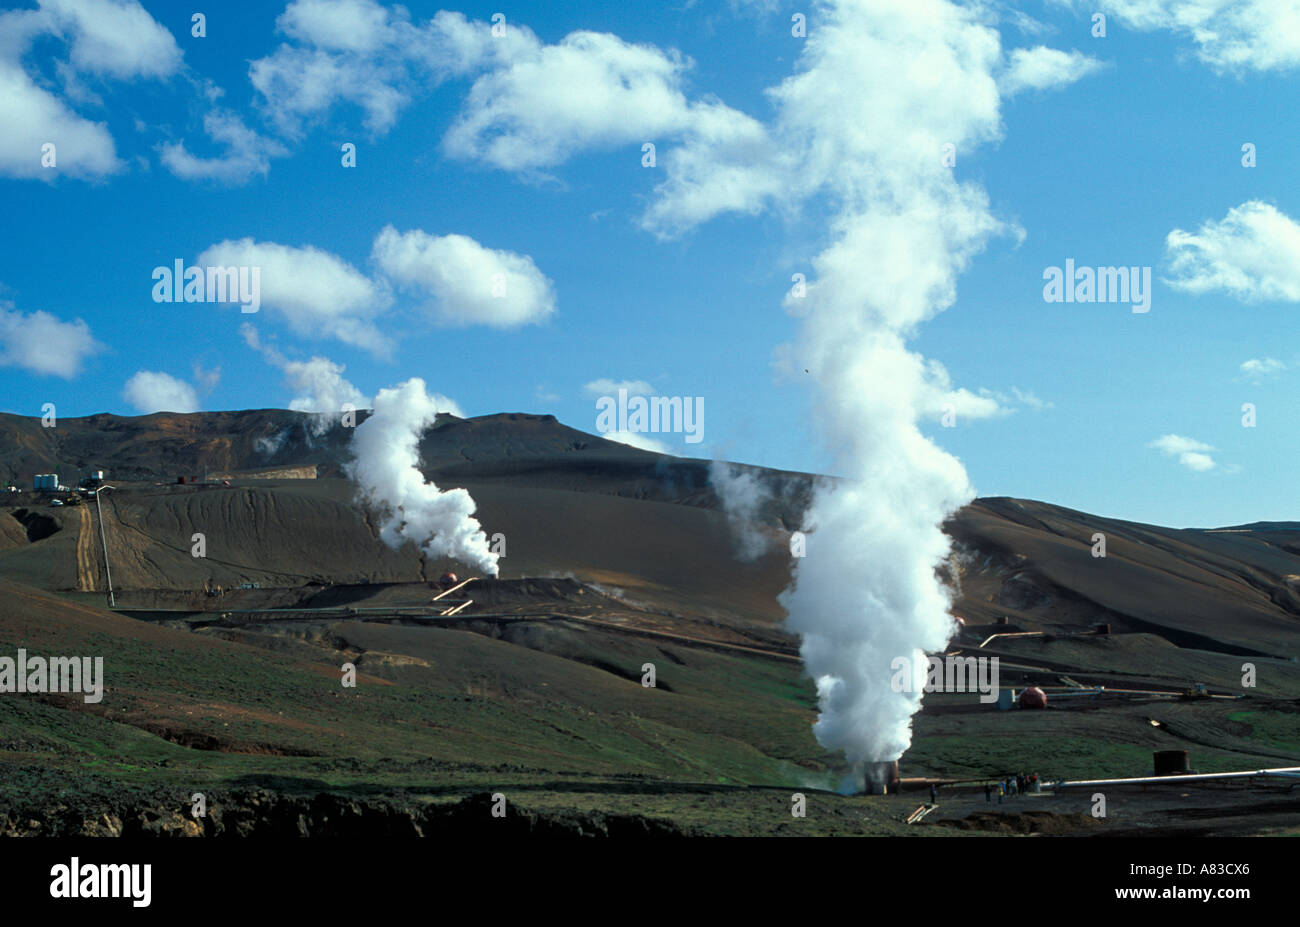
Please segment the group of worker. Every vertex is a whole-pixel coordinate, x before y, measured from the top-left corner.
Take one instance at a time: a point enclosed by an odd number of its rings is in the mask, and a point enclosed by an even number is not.
[[[1031,791],[1038,791],[1039,776],[1035,774],[1019,774],[1007,777],[995,783],[985,783],[986,802],[991,802],[993,794],[997,793],[999,805],[1003,802],[1006,797],[1013,797]]]

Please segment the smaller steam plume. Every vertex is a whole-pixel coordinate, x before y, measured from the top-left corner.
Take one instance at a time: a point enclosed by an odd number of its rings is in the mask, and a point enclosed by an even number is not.
[[[475,515],[476,503],[463,487],[444,491],[425,479],[419,467],[418,445],[424,430],[435,422],[439,410],[437,399],[427,394],[424,380],[414,377],[397,386],[380,391],[373,401],[374,413],[356,428],[352,443],[355,458],[348,467],[349,474],[358,485],[359,497],[382,517],[380,538],[394,549],[411,540],[430,557],[449,557],[470,565],[490,576],[498,575],[498,555],[490,551],[487,537]]]
[[[761,481],[757,471],[715,459],[710,465],[709,480],[726,514],[736,546],[736,556],[742,562],[753,562],[768,550],[769,538],[761,531],[759,519],[762,506],[771,498],[771,491]]]

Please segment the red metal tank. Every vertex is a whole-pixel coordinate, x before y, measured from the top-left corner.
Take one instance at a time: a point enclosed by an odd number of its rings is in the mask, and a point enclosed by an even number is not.
[[[443,574],[439,581],[442,586],[448,588],[457,584],[458,580],[457,575],[451,572],[448,572]]]
[[[1043,690],[1037,687],[1028,687],[1021,692],[1019,699],[1019,706],[1023,709],[1045,709],[1047,702],[1047,698]]]

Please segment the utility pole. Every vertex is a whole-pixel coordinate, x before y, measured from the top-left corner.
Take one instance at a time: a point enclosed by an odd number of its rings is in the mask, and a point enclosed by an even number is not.
[[[115,608],[115,597],[112,589],[111,574],[108,557],[100,497],[103,491],[115,488],[113,486],[101,485],[96,491],[95,495],[101,538],[101,544],[104,556],[106,573],[106,579],[108,588],[109,606]]]

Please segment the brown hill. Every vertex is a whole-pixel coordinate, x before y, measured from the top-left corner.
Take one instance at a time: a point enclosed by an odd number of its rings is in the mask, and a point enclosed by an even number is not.
[[[412,546],[396,552],[384,546],[340,471],[348,458],[349,430],[336,427],[317,437],[310,416],[279,410],[67,419],[45,430],[36,419],[0,415],[0,474],[27,486],[33,472],[55,470],[68,478],[82,469],[102,466],[119,489],[104,496],[106,534],[116,587],[125,590],[199,590],[207,583],[292,587],[308,584],[427,582],[455,563],[426,563]],[[787,530],[798,526],[813,476],[753,468],[771,492],[758,526],[771,538],[769,553],[754,564],[737,561],[726,516],[708,482],[708,462],[648,453],[569,428],[547,415],[503,414],[463,420],[443,415],[420,444],[426,474],[443,486],[465,486],[474,495],[485,530],[507,538],[503,577],[566,575],[612,588],[641,603],[739,625],[774,626],[782,615],[774,597],[788,582]],[[1168,529],[1094,516],[1038,502],[996,498],[976,500],[946,526],[956,541],[962,593],[956,608],[972,627],[1002,620],[1026,630],[1077,630],[1107,621],[1115,631],[1154,632],[1179,645],[1230,653],[1293,656],[1300,623],[1300,526],[1279,522],[1228,529]],[[51,509],[25,492],[0,512],[0,575],[52,589],[103,590],[98,523],[90,510]],[[234,481],[235,486],[175,486],[172,474],[246,471],[315,465],[324,479]],[[191,538],[197,531],[206,537],[207,558],[191,557]],[[1106,534],[1107,557],[1092,557],[1093,535]]]

